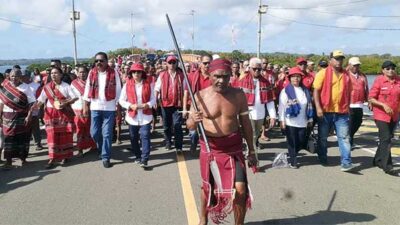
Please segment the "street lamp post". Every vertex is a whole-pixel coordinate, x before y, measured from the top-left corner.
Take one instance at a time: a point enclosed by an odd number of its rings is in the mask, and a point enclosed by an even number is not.
[[[134,13],[131,13],[131,34],[132,48],[131,53],[132,51],[132,56],[134,53],[134,37],[135,37],[134,33],[133,24],[133,17]]]
[[[260,58],[261,44],[261,35],[262,29],[261,31],[262,18],[262,14],[265,14],[267,11],[268,6],[266,5],[262,5],[262,0],[259,0],[259,7],[258,12],[259,16],[258,27],[258,42],[257,57]]]
[[[74,0],[72,0],[72,12],[70,18],[72,21],[73,36],[74,46],[74,61],[75,67],[77,64],[77,52],[76,35],[76,25],[75,21],[80,19],[80,13],[79,11],[75,11],[74,2]]]

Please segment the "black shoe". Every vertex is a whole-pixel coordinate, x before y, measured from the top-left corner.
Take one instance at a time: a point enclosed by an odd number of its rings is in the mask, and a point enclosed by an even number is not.
[[[50,163],[48,163],[45,167],[45,169],[52,169],[56,167],[56,165],[52,162]]]
[[[143,161],[142,163],[141,161],[139,165],[141,165],[139,166],[145,169],[149,166],[148,165],[147,161]]]
[[[167,143],[165,148],[167,149],[165,150],[171,150],[172,148],[170,143]]]
[[[384,172],[387,174],[391,176],[400,177],[400,171],[398,170],[391,169],[387,171]]]
[[[35,150],[38,151],[43,150],[43,146],[40,144],[37,145]]]
[[[108,168],[112,167],[112,165],[109,160],[104,160],[103,163],[104,168]]]
[[[178,147],[176,150],[177,154],[182,154],[183,153],[182,149],[178,149]]]
[[[141,162],[141,158],[136,158],[134,161],[134,163],[139,164],[140,166]]]

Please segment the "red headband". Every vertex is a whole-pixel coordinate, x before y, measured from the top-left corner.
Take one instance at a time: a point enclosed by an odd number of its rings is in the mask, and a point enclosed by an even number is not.
[[[220,69],[226,71],[231,71],[231,62],[227,60],[219,58],[212,61],[211,62],[209,66],[209,73],[211,73],[215,71]]]

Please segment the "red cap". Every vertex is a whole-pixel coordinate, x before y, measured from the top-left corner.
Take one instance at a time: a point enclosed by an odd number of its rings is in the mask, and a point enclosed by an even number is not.
[[[295,66],[296,67],[292,67],[289,71],[288,77],[292,76],[293,75],[298,74],[302,76],[304,76],[304,73],[303,72],[299,67]]]
[[[131,64],[133,65],[131,66],[129,71],[130,73],[134,71],[140,71],[144,72],[144,68],[143,64],[139,63],[133,63],[135,64]]]
[[[296,59],[296,64],[298,64],[302,62],[306,62],[307,64],[307,60],[304,58],[302,57],[300,57]]]
[[[209,73],[213,73],[212,72],[220,69],[226,71],[231,71],[231,62],[228,60],[220,58],[214,60],[212,60],[209,65]]]
[[[175,55],[171,55],[167,57],[166,61],[167,63],[171,61],[177,61],[177,57]]]

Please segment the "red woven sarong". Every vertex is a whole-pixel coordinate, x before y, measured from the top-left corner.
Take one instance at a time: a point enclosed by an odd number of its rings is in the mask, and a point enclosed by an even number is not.
[[[52,108],[47,107],[45,110],[44,122],[45,122],[47,136],[47,140],[49,152],[49,159],[62,159],[71,158],[73,155],[73,131],[74,127],[73,120],[70,116],[63,113],[63,111]]]
[[[223,222],[225,218],[233,209],[232,205],[235,197],[235,192],[234,183],[236,168],[235,162],[238,161],[246,175],[245,161],[242,149],[242,138],[239,132],[235,132],[228,136],[216,138],[208,137],[208,141],[210,146],[211,152],[207,154],[205,144],[203,139],[200,139],[200,145],[201,149],[200,156],[200,166],[202,181],[202,188],[207,198],[207,210],[213,223],[219,224]],[[214,182],[212,181],[217,178],[213,178],[210,169],[210,161],[214,159],[217,164],[220,176],[218,179],[220,179],[222,183],[222,189],[218,191]],[[246,200],[246,207],[251,208],[252,197],[249,188],[248,188]]]
[[[82,117],[82,111],[80,110],[74,110],[76,116],[74,118],[74,122],[76,130],[75,130],[77,138],[77,147],[80,149],[96,148],[96,144],[90,134],[90,118],[86,117]]]

